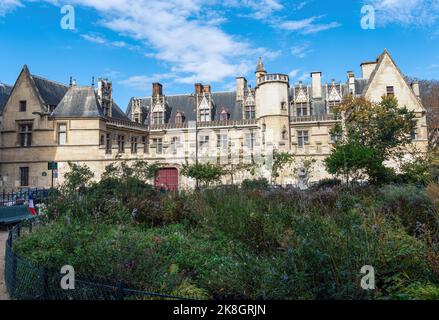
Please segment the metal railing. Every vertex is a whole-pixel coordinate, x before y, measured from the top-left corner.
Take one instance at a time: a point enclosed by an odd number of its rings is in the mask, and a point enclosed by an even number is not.
[[[31,233],[37,227],[36,223],[30,223],[24,224],[19,224],[10,230],[5,250],[5,282],[8,293],[11,300],[200,300],[200,297],[180,297],[166,294],[142,291],[128,288],[121,282],[99,281],[95,279],[80,277],[75,277],[75,289],[71,290],[66,290],[61,288],[61,280],[63,275],[59,273],[51,271],[41,266],[37,266],[32,262],[16,254],[13,248],[15,240],[27,233]]]
[[[48,201],[51,195],[54,190],[47,189],[31,188],[24,189],[15,191],[7,192],[4,189],[0,194],[0,207],[9,207],[18,205],[22,205],[29,200],[29,196],[32,195],[35,203],[44,202]]]

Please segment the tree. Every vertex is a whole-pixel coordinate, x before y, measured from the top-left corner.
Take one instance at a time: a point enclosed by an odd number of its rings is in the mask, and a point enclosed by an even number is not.
[[[94,174],[92,170],[86,165],[76,164],[68,161],[69,171],[65,173],[64,177],[65,181],[61,188],[62,191],[66,193],[72,192],[76,192],[84,190],[92,184],[92,179],[94,178]]]
[[[273,155],[273,163],[271,173],[271,177],[272,183],[275,183],[281,172],[289,165],[291,165],[294,161],[294,155],[291,154],[287,152],[274,152]]]
[[[411,134],[416,126],[415,113],[404,107],[399,107],[397,99],[393,97],[383,97],[381,103],[374,103],[362,98],[348,97],[336,111],[344,114],[344,128],[337,126],[333,128],[331,133],[340,135],[343,130],[343,138],[337,142],[330,157],[325,162],[329,173],[344,175],[347,181],[352,177],[358,178],[367,175],[373,183],[381,182],[393,173],[391,169],[384,167],[384,161],[401,159],[411,141]]]
[[[208,188],[211,184],[211,183],[218,182],[225,173],[224,169],[220,166],[209,163],[204,164],[200,163],[196,164],[187,165],[187,164],[183,165],[181,172],[184,176],[198,180],[202,183]]]
[[[326,167],[329,173],[339,176],[344,176],[347,184],[353,179],[357,180],[363,178],[366,174],[376,173],[381,170],[382,163],[379,159],[374,149],[365,146],[354,140],[343,144],[338,145],[333,151],[329,157],[325,159]]]

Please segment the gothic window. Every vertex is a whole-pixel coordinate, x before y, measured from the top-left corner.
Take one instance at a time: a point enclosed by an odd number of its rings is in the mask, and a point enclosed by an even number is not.
[[[162,154],[163,152],[163,145],[162,138],[155,138],[157,139],[153,139],[153,143],[155,144],[156,152],[156,154]]]
[[[255,137],[254,133],[249,133],[245,135],[246,146],[252,150],[253,150],[256,143]]]
[[[125,151],[125,136],[123,135],[118,135],[118,140],[117,138],[118,146],[118,152],[120,153],[124,153]]]
[[[341,101],[337,100],[338,101],[329,101],[328,104],[329,109],[329,113],[334,114],[336,113],[334,109],[335,109],[341,105]]]
[[[209,143],[209,136],[201,136],[200,138],[199,145],[200,149],[208,147]]]
[[[131,153],[133,154],[137,154],[138,138],[136,137],[131,137]]]
[[[255,119],[255,106],[245,106],[244,111],[245,109],[245,119]]]
[[[303,148],[307,143],[308,145],[309,139],[309,132],[306,130],[299,130],[298,132],[297,130],[298,136],[298,146],[299,148]]]
[[[417,130],[418,131],[416,127],[411,131],[411,139],[412,141],[417,140],[417,132],[418,134]]]
[[[297,103],[296,106],[296,116],[300,117],[307,116],[308,114],[308,110],[307,103]]]
[[[209,122],[210,120],[210,110],[208,109],[201,109],[200,112],[200,122]]]
[[[32,124],[21,124],[19,128],[19,142],[21,147],[30,147],[32,143]]]
[[[171,144],[171,151],[174,155],[177,151],[177,148],[180,142],[180,137],[172,137]]]
[[[110,103],[108,102],[103,102],[103,108],[104,116],[110,116]]]
[[[151,124],[159,125],[164,124],[164,113],[162,112],[153,112],[153,119],[152,117],[153,123]]]
[[[107,133],[106,136],[106,154],[111,154],[112,152],[112,145],[111,134]]]
[[[144,148],[144,152],[145,154],[149,153],[149,151],[148,138],[144,136],[143,138],[142,136],[142,141]]]
[[[220,148],[222,150],[227,150],[228,148],[228,135],[226,134],[218,134],[217,137],[217,148]]]

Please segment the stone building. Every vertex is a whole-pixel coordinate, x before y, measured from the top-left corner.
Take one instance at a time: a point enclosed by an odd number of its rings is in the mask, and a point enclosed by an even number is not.
[[[260,58],[256,70],[256,85],[253,89],[243,77],[236,78],[236,89],[232,92],[215,92],[209,85],[195,84],[193,93],[167,96],[162,85],[158,83],[153,84],[151,95],[146,97],[135,97],[130,100],[125,114],[112,99],[112,83],[105,79],[99,80],[97,89],[92,86],[79,87],[73,81],[67,86],[31,74],[25,65],[13,88],[0,85],[0,189],[14,189],[28,187],[47,187],[51,185],[52,176],[47,163],[53,161],[58,162],[58,172],[54,183],[61,183],[69,161],[87,164],[99,176],[108,164],[124,160],[128,161],[143,160],[161,165],[154,182],[158,186],[164,185],[170,189],[191,187],[195,182],[180,176],[181,165],[195,161],[217,163],[228,166],[249,162],[264,163],[258,169],[258,175],[269,177],[269,163],[274,151],[285,151],[295,154],[297,159],[315,159],[315,166],[311,180],[328,177],[322,162],[329,155],[334,141],[329,131],[339,120],[332,111],[346,95],[362,96],[372,101],[380,102],[382,95],[395,95],[401,105],[415,111],[418,121],[413,143],[425,150],[427,143],[427,130],[425,112],[419,97],[419,86],[416,82],[409,85],[388,52],[384,51],[376,61],[361,63],[362,77],[356,77],[353,72],[348,72],[346,81],[322,83],[322,72],[312,72],[309,86],[300,82],[291,86],[288,75],[268,73]],[[283,184],[297,184],[297,178],[291,170],[281,178]],[[241,180],[247,174],[241,173],[236,179]],[[226,184],[231,182],[229,178],[224,178]]]

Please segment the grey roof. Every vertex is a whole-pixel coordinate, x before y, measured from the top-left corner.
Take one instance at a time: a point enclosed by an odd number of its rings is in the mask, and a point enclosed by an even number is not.
[[[174,122],[175,115],[180,111],[183,115],[186,121],[196,121],[195,104],[195,98],[188,94],[185,95],[181,95],[165,96],[166,106],[168,111],[166,121],[172,123]],[[220,115],[223,109],[227,111],[230,116],[230,120],[237,120],[242,119],[242,110],[241,103],[236,101],[236,92],[212,92],[213,112],[213,120],[220,120]],[[139,98],[141,107],[147,114],[145,121],[146,124],[149,123],[150,106],[151,100],[150,98]],[[127,116],[131,119],[132,102],[135,98],[132,98],[127,108]]]
[[[116,103],[116,102],[113,101],[112,114],[112,118],[129,121],[130,120],[127,116],[120,108]]]
[[[69,88],[68,86],[49,80],[43,78],[35,75],[31,75],[32,78],[35,84],[36,88],[42,99],[45,104],[54,106],[58,105],[61,100],[64,96]]]
[[[57,117],[99,117],[103,116],[102,110],[99,104],[97,96],[94,88],[90,86],[85,87],[72,86],[68,90],[64,97],[55,109],[52,114],[52,116]]]
[[[2,83],[0,83],[0,113],[2,113],[4,106],[5,106],[8,99],[12,90],[12,87]]]
[[[363,92],[367,85],[369,81],[368,79],[356,79],[355,82],[355,93],[359,95],[363,94]]]

